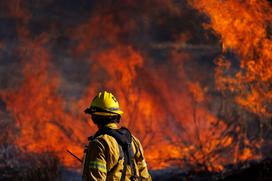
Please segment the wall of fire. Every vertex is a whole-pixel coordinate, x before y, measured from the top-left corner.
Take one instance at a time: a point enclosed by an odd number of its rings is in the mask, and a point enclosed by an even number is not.
[[[30,152],[40,153],[48,150],[55,153],[65,166],[77,166],[76,161],[64,152],[68,149],[82,156],[82,150],[88,136],[95,132],[95,127],[91,123],[89,117],[83,114],[84,108],[88,106],[93,96],[100,90],[109,90],[116,94],[125,113],[121,122],[130,129],[142,141],[149,166],[154,169],[174,166],[221,171],[226,164],[271,156],[272,75],[271,4],[266,0],[237,1],[233,0],[219,1],[214,0],[162,1],[149,0],[141,2],[128,0],[82,1],[49,0],[35,1],[10,0],[0,2],[0,107],[1,143],[15,144],[20,149]]]

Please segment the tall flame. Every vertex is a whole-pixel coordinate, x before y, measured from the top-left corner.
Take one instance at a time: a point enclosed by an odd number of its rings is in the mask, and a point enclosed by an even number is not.
[[[221,1],[206,1],[193,1],[193,5],[210,17],[210,24],[205,25],[206,28],[210,28],[217,32],[220,36],[222,41],[224,51],[230,50],[236,53],[240,59],[240,69],[234,70],[237,68],[233,66],[234,74],[229,71],[231,64],[227,58],[220,58],[218,61],[218,69],[223,69],[217,71],[218,80],[217,85],[219,89],[226,90],[226,86],[230,87],[228,89],[236,95],[236,101],[242,106],[258,114],[272,117],[271,106],[272,101],[271,96],[272,66],[272,51],[271,31],[270,27],[272,22],[272,16],[271,7],[268,1],[263,0],[259,1],[254,0],[246,1],[237,1],[233,0]],[[224,70],[228,72],[228,76],[223,74]],[[227,67],[224,65],[229,64]]]

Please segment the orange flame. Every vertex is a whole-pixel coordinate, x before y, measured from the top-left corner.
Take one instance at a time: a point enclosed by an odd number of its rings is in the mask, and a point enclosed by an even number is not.
[[[240,68],[235,74],[231,76],[219,75],[218,86],[222,89],[228,83],[230,92],[235,92],[236,96],[236,101],[242,106],[258,114],[268,116],[272,115],[270,107],[271,103],[272,103],[270,86],[272,79],[272,41],[270,36],[269,27],[272,21],[272,16],[271,7],[268,1],[263,0],[259,1],[255,0],[245,1],[237,1],[233,0],[221,1],[211,1],[197,0],[192,4],[210,17],[210,24],[206,24],[205,27],[213,29],[219,34],[222,40],[223,48],[225,51],[229,49],[235,52],[241,57]],[[218,68],[224,70],[225,67],[222,67],[222,60]],[[228,70],[232,64],[228,62]]]

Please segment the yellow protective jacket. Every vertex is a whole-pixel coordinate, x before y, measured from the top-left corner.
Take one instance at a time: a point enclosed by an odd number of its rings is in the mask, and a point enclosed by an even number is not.
[[[120,157],[120,147],[115,139],[109,135],[105,134],[100,136],[99,136],[94,140],[89,142],[89,152],[84,155],[83,167],[83,181],[120,181],[122,173],[123,167],[124,158]],[[132,136],[132,146],[134,154],[135,162],[136,173],[139,178],[138,180],[148,181],[152,180],[147,168],[147,165],[145,161],[142,147],[138,139]],[[129,164],[127,164],[126,176],[125,180],[129,181],[131,176],[131,170]],[[106,126],[112,129],[118,129],[117,124],[113,123],[106,125]]]

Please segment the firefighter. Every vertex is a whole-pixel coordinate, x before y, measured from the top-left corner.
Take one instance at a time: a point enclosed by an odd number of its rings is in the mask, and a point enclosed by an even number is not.
[[[132,135],[128,129],[123,127],[118,126],[121,116],[123,112],[120,110],[118,100],[110,93],[106,91],[99,93],[92,101],[90,107],[85,110],[85,113],[90,114],[93,122],[98,127],[98,131],[93,136],[89,137],[89,143],[84,152],[83,171],[83,181],[119,180],[123,181],[134,180],[151,180],[151,179],[143,153],[143,149],[138,139]]]

